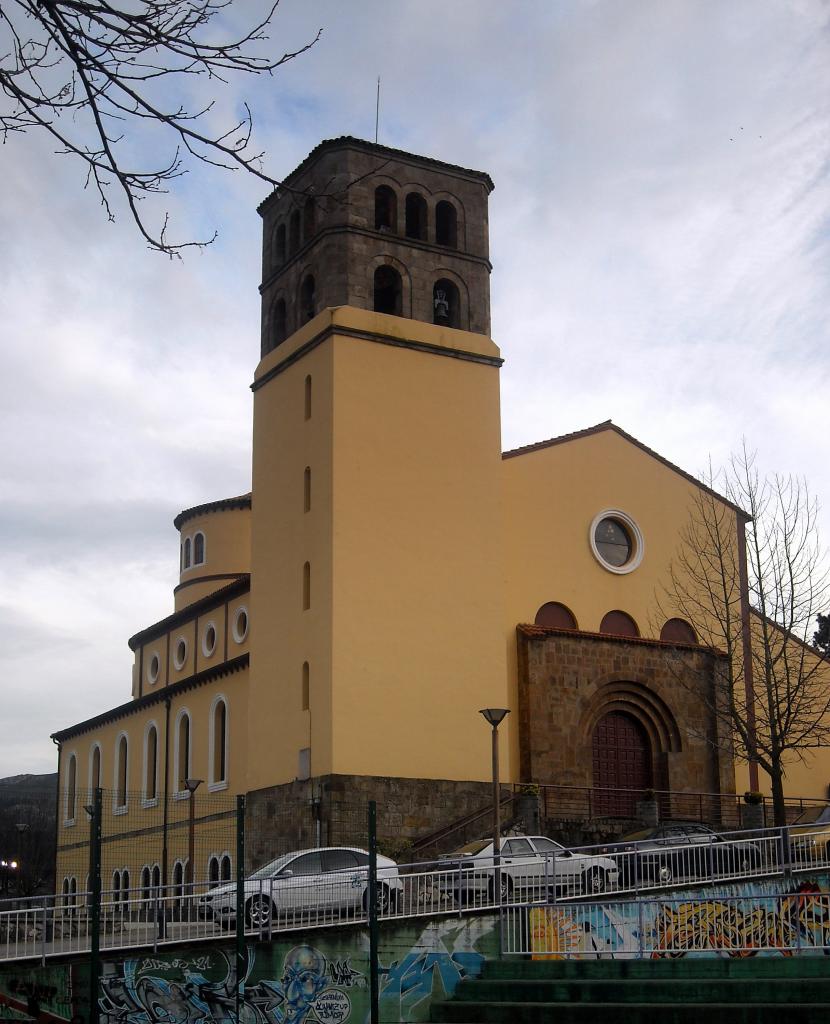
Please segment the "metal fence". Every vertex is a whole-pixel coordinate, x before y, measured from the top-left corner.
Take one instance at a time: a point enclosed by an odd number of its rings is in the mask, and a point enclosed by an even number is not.
[[[534,956],[539,959],[626,958],[674,958],[693,953],[739,957],[768,953],[791,955],[799,953],[830,954],[830,893],[800,892],[761,896],[722,896],[694,899],[663,898],[632,901],[608,901],[554,906],[512,905],[503,909],[501,937],[502,953]]]
[[[87,847],[93,881],[100,865],[100,892],[93,886],[0,903],[0,960],[40,958],[105,949],[150,948],[235,935],[239,943],[251,935],[266,939],[275,933],[364,921],[369,917],[369,868],[367,824],[364,816],[362,843],[298,850],[251,864],[243,853],[248,825],[243,801],[232,815],[207,821],[200,841],[197,815],[193,813],[193,863],[212,864],[207,852],[228,848],[234,856],[230,878],[212,875],[212,867],[191,879],[185,858],[177,858],[183,870],[166,883],[133,870],[130,882],[106,868],[107,847],[117,833],[106,829],[102,807],[100,841]],[[668,841],[646,841],[614,846],[567,849],[543,837],[504,836],[498,861],[486,840],[471,844],[466,850],[429,863],[397,864],[389,858],[378,857],[376,912],[380,921],[496,908],[525,910],[530,905],[546,907],[627,893],[645,903],[666,886],[724,883],[830,870],[826,834],[818,827],[811,831],[768,830],[712,835],[700,842],[678,836]],[[159,848],[148,836],[137,835],[142,859]],[[176,850],[192,843],[189,822]],[[520,917],[507,917],[518,929]],[[357,830],[357,814],[349,818]]]

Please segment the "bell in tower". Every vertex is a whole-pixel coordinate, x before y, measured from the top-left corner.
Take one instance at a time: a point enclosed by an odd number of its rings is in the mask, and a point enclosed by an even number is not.
[[[263,220],[262,355],[267,354],[324,308],[347,305],[486,335],[490,332],[489,286],[488,197],[494,186],[487,174],[348,137],[323,141],[258,208]]]

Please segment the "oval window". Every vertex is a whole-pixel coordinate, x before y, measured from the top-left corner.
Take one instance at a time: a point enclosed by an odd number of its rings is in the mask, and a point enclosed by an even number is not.
[[[187,656],[187,646],[186,641],[183,637],[179,637],[176,642],[174,653],[174,665],[177,670],[181,670],[185,663]]]
[[[212,656],[215,650],[217,637],[215,625],[211,622],[206,625],[203,635],[202,649],[204,656],[208,657]]]
[[[147,676],[149,683],[154,684],[158,680],[160,669],[160,659],[158,653],[154,652],[151,656],[147,669]]]
[[[247,636],[249,623],[247,609],[241,606],[236,612],[233,625],[233,634],[234,640],[238,643],[242,643]]]

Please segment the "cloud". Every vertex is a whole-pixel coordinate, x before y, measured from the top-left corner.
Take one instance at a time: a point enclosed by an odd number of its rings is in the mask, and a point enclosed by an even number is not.
[[[339,3],[282,0],[272,36],[273,52],[293,49],[323,26],[321,43],[272,77],[233,82],[210,117],[230,118],[247,99],[255,111],[255,142],[273,175],[288,173],[323,137],[374,134],[376,77],[382,76],[380,142],[491,172],[497,186],[491,200],[493,332],[506,360],[502,373],[504,446],[511,447],[611,418],[690,472],[724,460],[744,435],[760,450],[763,466],[806,472],[820,498],[830,499],[830,474],[823,442],[828,378],[830,83],[829,9],[821,2],[646,0],[507,4],[481,0]],[[197,168],[150,207],[159,216],[168,208],[178,235],[220,228],[218,243],[177,263],[146,251],[121,207],[109,225],[78,167],[32,135],[7,142],[0,204],[2,341],[0,507],[2,608],[0,670],[14,699],[11,739],[0,756],[0,775],[54,770],[49,732],[129,699],[129,635],[171,611],[178,542],[170,520],[179,509],[250,487],[250,382],[259,352],[260,201],[271,189],[256,179]],[[260,0],[246,0],[225,13],[247,21]],[[191,82],[196,99],[206,94],[203,79]]]

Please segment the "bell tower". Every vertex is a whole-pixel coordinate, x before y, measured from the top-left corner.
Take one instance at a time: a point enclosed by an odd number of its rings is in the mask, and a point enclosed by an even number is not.
[[[489,337],[488,174],[349,138],[323,141],[263,204],[262,356],[254,378],[249,747],[263,753],[249,760],[248,790],[310,778],[315,786],[377,787],[398,779],[418,804],[435,790],[430,780],[489,780],[490,747],[477,719],[480,706],[509,707],[502,600],[499,350]]]
[[[347,137],[322,142],[258,208],[263,219],[262,320],[262,356],[273,350],[323,308],[347,305],[487,335],[490,331],[488,224],[488,197],[494,186],[487,174]]]

